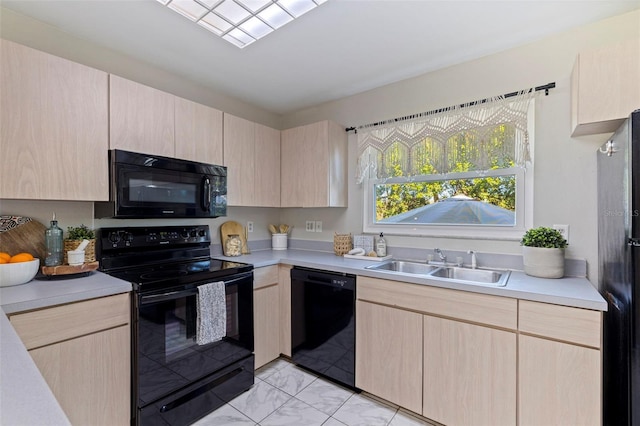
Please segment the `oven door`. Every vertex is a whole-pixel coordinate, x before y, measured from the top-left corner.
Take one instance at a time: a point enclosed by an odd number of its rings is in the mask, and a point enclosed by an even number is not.
[[[225,384],[227,379],[232,380],[238,376],[235,365],[242,365],[242,381],[251,380],[243,390],[253,385],[253,362],[249,363],[252,371],[246,371],[246,360],[252,358],[253,344],[253,272],[225,278],[226,296],[226,335],[222,340],[204,345],[196,344],[197,292],[197,284],[192,284],[190,288],[173,288],[165,291],[138,295],[135,308],[136,319],[133,329],[133,370],[134,412],[155,414],[180,418],[178,407],[189,407],[189,412],[194,410],[192,398],[202,399],[202,393],[209,393],[207,400],[220,389],[235,389],[239,386]],[[202,407],[204,415],[216,408]],[[221,396],[234,397],[225,391]]]

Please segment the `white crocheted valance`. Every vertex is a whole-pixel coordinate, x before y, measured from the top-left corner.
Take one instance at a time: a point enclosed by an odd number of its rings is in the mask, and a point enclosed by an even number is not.
[[[502,96],[468,104],[448,108],[435,112],[419,114],[405,120],[388,122],[358,129],[358,162],[356,179],[359,184],[366,178],[382,179],[399,176],[408,177],[429,174],[444,174],[462,171],[476,171],[515,166],[523,167],[530,161],[527,119],[530,102],[536,91],[528,90],[506,98]]]

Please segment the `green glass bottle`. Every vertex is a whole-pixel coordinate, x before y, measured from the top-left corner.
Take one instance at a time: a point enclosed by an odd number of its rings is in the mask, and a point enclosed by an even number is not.
[[[58,223],[56,219],[55,213],[48,229],[45,230],[45,237],[46,251],[45,266],[53,266],[62,265],[63,261],[63,233],[62,229],[58,227]]]

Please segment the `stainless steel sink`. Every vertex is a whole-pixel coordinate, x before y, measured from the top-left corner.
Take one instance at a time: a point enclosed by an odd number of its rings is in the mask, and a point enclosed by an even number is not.
[[[480,269],[472,269],[456,267],[444,267],[436,270],[431,273],[430,276],[448,279],[457,281],[461,281],[477,283],[488,285],[501,286],[505,286],[511,271]]]
[[[366,269],[397,273],[402,274],[422,276],[426,278],[479,285],[484,285],[500,287],[506,286],[511,271],[505,270],[477,269],[472,269],[460,267],[435,265],[423,263],[397,260],[393,260],[379,264],[367,266]]]
[[[377,265],[372,265],[365,268],[368,269],[380,270],[397,272],[420,275],[424,274],[425,275],[439,268],[438,267],[424,263],[401,261],[397,261],[393,260],[391,261],[382,263]]]

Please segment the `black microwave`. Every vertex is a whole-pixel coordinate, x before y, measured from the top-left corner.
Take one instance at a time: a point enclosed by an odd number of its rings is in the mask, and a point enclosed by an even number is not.
[[[227,167],[154,155],[118,150],[109,150],[109,161],[110,194],[108,202],[94,202],[94,213],[96,218],[211,218],[226,216],[227,202]]]

